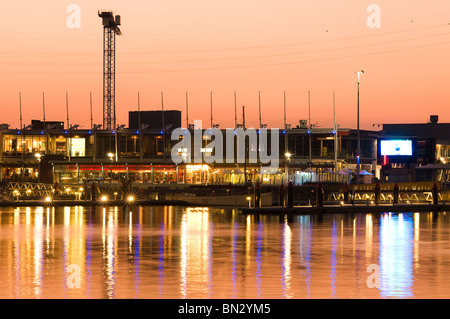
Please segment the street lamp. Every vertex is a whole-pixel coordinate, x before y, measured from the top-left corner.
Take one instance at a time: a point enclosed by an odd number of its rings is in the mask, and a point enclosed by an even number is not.
[[[359,121],[360,117],[359,112],[359,100],[360,92],[359,94],[360,78],[362,73],[364,73],[364,69],[360,71],[356,72],[358,77],[357,86],[357,184],[359,184],[360,170],[360,126]]]
[[[35,156],[37,158],[38,162],[38,183],[40,183],[40,168],[41,156],[43,156],[39,153],[36,153]]]
[[[111,181],[112,179],[112,166],[114,155],[113,153],[108,153],[108,155],[111,161],[110,167],[110,171]]]
[[[290,157],[291,159],[292,154],[288,152],[287,153],[286,151],[285,156],[287,160],[285,164],[286,181],[288,184],[289,180],[289,169],[288,164],[290,161]]]

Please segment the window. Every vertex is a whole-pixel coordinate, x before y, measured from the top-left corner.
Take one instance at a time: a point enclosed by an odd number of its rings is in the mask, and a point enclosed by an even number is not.
[[[71,156],[78,157],[84,157],[86,148],[85,145],[85,139],[83,138],[69,138],[70,152],[71,150]]]

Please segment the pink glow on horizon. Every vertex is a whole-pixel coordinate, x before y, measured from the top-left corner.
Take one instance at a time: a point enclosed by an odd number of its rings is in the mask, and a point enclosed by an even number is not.
[[[307,93],[311,91],[311,121],[321,127],[333,127],[332,95],[336,91],[336,121],[341,127],[356,128],[356,71],[364,69],[361,81],[361,129],[374,129],[371,124],[409,122],[426,122],[430,114],[439,114],[439,122],[450,122],[448,109],[450,98],[450,64],[447,59],[450,48],[450,2],[442,0],[433,1],[433,5],[425,5],[423,1],[376,1],[381,8],[381,29],[369,29],[366,24],[368,2],[355,1],[339,2],[328,0],[314,1],[230,1],[217,3],[203,0],[151,3],[143,1],[103,1],[81,2],[81,29],[69,29],[66,24],[68,2],[55,3],[46,0],[38,2],[27,1],[27,5],[11,2],[3,5],[3,17],[0,21],[2,45],[0,49],[0,106],[3,111],[0,123],[10,123],[12,128],[19,127],[19,92],[22,92],[23,123],[27,125],[34,119],[42,119],[42,91],[46,99],[46,120],[66,121],[65,93],[69,92],[70,122],[87,129],[90,125],[89,91],[94,95],[94,123],[102,124],[102,26],[97,14],[98,9],[110,9],[122,16],[122,36],[117,38],[116,83],[117,124],[128,124],[128,111],[137,110],[137,91],[141,94],[141,110],[157,110],[161,108],[161,92],[164,91],[164,109],[181,109],[183,126],[185,122],[185,92],[189,94],[189,122],[199,119],[207,126],[210,118],[210,91],[213,91],[213,118],[222,128],[234,126],[234,91],[237,92],[238,122],[241,122],[241,107],[245,104],[247,126],[259,126],[257,91],[261,91],[262,121],[270,127],[283,127],[283,91],[287,98],[287,122],[295,126],[299,120],[308,118]]]

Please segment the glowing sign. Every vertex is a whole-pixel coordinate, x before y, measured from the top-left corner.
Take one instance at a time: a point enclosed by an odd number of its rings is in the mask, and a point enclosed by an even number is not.
[[[412,141],[410,140],[382,140],[381,143],[381,155],[384,156],[412,156]]]

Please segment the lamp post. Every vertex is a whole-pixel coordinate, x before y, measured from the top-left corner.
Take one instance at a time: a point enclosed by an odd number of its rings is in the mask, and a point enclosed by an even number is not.
[[[251,197],[249,196],[246,198],[248,202],[248,208],[251,208]]]
[[[361,152],[360,145],[360,125],[359,121],[360,119],[359,110],[359,106],[360,92],[359,94],[360,80],[361,74],[364,73],[364,69],[360,71],[356,72],[358,77],[357,86],[357,180],[357,184],[359,184],[360,170],[360,150]]]
[[[114,155],[113,153],[108,153],[108,155],[110,159],[111,163],[110,161],[110,175],[112,181],[112,166]]]
[[[38,162],[38,183],[40,183],[40,168],[41,156],[43,156],[39,153],[36,153],[35,156],[37,158]]]
[[[289,169],[288,164],[290,161],[290,157],[291,159],[292,154],[288,152],[285,153],[286,161],[285,165],[286,179],[286,183],[289,183]]]

